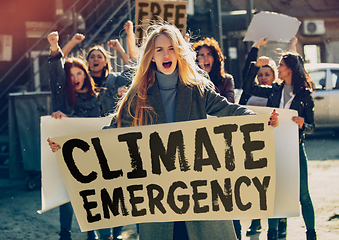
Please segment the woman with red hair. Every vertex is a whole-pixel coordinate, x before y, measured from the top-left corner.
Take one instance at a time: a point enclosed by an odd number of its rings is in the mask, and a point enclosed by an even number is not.
[[[229,103],[234,103],[234,83],[233,76],[225,72],[224,65],[224,60],[225,58],[221,50],[217,41],[213,38],[205,38],[199,41],[193,45],[193,49],[197,54],[197,62],[199,66],[209,74],[210,79],[214,84],[216,88],[216,92],[220,93],[220,95],[225,96]]]

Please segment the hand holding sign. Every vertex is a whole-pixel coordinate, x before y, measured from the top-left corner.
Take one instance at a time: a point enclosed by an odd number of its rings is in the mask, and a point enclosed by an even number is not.
[[[55,153],[57,151],[61,148],[59,144],[54,142],[55,141],[50,140],[50,137],[48,137],[47,142],[48,142],[50,147],[52,151],[53,152]],[[51,117],[57,119],[61,119],[67,117],[67,115],[62,112],[58,110],[58,111],[52,113]]]
[[[258,48],[258,49],[263,45],[265,45],[268,41],[267,42],[267,38],[265,35],[265,37],[260,39],[254,43],[253,47]]]
[[[67,115],[62,112],[58,110],[58,111],[52,113],[51,117],[57,119],[61,119],[67,117]]]
[[[55,153],[56,152],[61,148],[60,145],[51,140],[50,141],[50,136],[47,140],[47,143],[48,141],[50,147],[52,151],[53,152]]]
[[[271,114],[270,119],[268,123],[270,125],[273,127],[278,127],[279,123],[279,113],[276,112],[276,110],[275,108]]]

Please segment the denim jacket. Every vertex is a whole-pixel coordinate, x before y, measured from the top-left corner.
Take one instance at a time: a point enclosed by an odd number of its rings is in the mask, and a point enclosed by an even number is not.
[[[64,61],[62,52],[60,52],[54,56],[49,58],[50,68],[50,84],[52,95],[52,99],[53,111],[57,111],[59,110],[64,113],[69,117],[100,117],[100,103],[98,95],[93,96],[86,100],[87,94],[85,93],[77,93],[76,97],[77,105],[73,107],[69,106],[67,99],[66,84],[67,80],[66,78],[66,74],[64,70]]]
[[[113,113],[116,106],[118,88],[122,86],[128,86],[130,82],[129,80],[132,73],[132,68],[129,68],[121,73],[110,73],[100,85],[101,88],[97,95],[89,99],[86,99],[86,94],[77,94],[77,106],[71,108],[67,102],[66,87],[66,77],[64,69],[64,64],[63,53],[59,52],[58,54],[48,59],[50,64],[50,85],[52,93],[52,99],[53,111],[59,110],[63,112],[68,116],[79,117],[94,117],[105,116],[111,113]]]
[[[118,88],[122,86],[128,86],[129,84],[129,75],[127,71],[125,71],[121,73],[110,73],[102,83],[101,85],[102,89],[100,91],[99,96],[101,108],[102,116],[105,116],[110,114],[114,112],[118,98],[117,99]]]
[[[255,47],[252,47],[250,51],[247,56],[245,63],[245,65],[242,71],[242,79],[244,83],[246,75],[246,74],[249,69],[250,65],[252,61],[256,61],[258,57],[258,53],[259,49]],[[246,93],[243,91],[240,98],[239,103],[241,105],[246,105],[248,101],[251,96],[251,95]]]

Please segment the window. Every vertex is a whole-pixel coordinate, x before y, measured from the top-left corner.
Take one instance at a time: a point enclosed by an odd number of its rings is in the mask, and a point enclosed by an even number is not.
[[[339,70],[330,70],[332,71],[331,75],[332,83],[332,88],[335,89],[339,89]]]
[[[304,45],[305,62],[308,63],[319,63],[321,62],[320,51],[320,46],[318,45]]]
[[[317,90],[321,90],[325,89],[326,85],[326,70],[320,70],[316,71],[309,71],[309,74],[315,85],[315,89]]]

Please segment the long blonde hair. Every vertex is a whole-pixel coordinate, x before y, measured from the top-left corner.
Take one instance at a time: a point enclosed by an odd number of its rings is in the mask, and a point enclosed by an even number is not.
[[[155,40],[159,35],[163,34],[170,39],[178,59],[178,63],[177,65],[180,81],[188,86],[197,86],[202,94],[207,85],[211,86],[211,83],[205,78],[206,74],[198,67],[195,61],[196,57],[196,53],[192,49],[190,44],[184,40],[183,36],[175,26],[167,24],[154,24],[156,25],[151,25],[147,31],[148,33],[143,42],[141,48],[135,75],[131,85],[129,89],[121,101],[119,102],[117,110],[115,114],[117,117],[117,124],[120,128],[123,107],[127,104],[128,114],[133,117],[133,121],[132,126],[139,126],[148,124],[147,121],[149,117],[152,124],[152,113],[155,113],[153,107],[147,105],[147,92],[150,87],[154,85],[156,65],[152,60],[155,49]],[[135,111],[134,116],[131,110],[131,105],[136,101]]]

